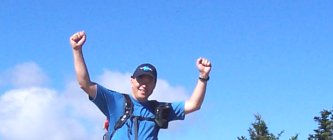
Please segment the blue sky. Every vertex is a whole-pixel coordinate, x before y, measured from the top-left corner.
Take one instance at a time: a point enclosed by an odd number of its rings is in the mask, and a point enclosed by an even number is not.
[[[281,139],[287,139],[298,133],[300,139],[304,139],[318,127],[312,118],[324,109],[332,109],[333,87],[333,55],[333,2],[328,0],[316,1],[197,1],[179,1],[175,0],[163,1],[135,1],[79,0],[67,1],[63,0],[53,1],[49,0],[39,1],[35,0],[19,1],[3,0],[0,6],[0,61],[0,123],[5,125],[0,125],[0,139],[19,139],[23,138],[42,139],[45,134],[53,139],[99,139],[104,131],[100,129],[103,117],[76,84],[71,50],[68,39],[71,34],[83,29],[87,34],[87,41],[84,47],[85,58],[92,79],[112,89],[128,92],[128,77],[139,63],[150,62],[158,68],[159,81],[154,98],[162,100],[183,100],[190,96],[198,76],[195,61],[200,55],[212,60],[213,66],[205,100],[201,110],[187,116],[185,121],[172,123],[170,129],[161,132],[160,139],[220,139],[231,140],[243,135],[248,136],[248,129],[254,120],[254,114],[259,113],[267,123],[271,132],[276,134],[285,129]],[[41,128],[45,123],[49,123],[50,130]]]

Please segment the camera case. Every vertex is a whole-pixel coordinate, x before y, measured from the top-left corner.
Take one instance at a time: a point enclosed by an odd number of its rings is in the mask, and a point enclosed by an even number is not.
[[[170,103],[163,103],[156,107],[155,114],[155,118],[154,120],[157,125],[162,129],[167,129],[168,127],[169,118],[169,114],[171,109],[171,107]]]

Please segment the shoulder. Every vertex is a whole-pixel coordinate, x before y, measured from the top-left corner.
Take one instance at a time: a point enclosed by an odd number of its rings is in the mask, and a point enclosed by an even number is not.
[[[122,96],[121,94],[123,94],[114,90],[112,90],[103,86],[99,84],[95,84],[97,85],[97,93],[104,93],[113,94],[117,95]]]
[[[122,93],[109,89],[99,84],[96,84],[97,88],[96,94],[95,98],[90,98],[90,100],[96,100],[94,99],[103,100],[112,100],[110,101],[114,102],[120,99],[123,99],[123,97]]]

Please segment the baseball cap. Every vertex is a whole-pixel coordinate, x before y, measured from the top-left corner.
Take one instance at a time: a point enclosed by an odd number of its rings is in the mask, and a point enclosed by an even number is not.
[[[157,77],[157,73],[156,69],[153,65],[148,63],[144,63],[144,64],[139,65],[134,72],[132,76],[133,78],[134,76],[134,78],[142,75],[146,75],[151,76],[156,82]]]

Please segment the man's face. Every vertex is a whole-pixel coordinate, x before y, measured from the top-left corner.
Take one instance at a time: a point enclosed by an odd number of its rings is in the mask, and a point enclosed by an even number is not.
[[[132,94],[134,97],[136,99],[141,102],[144,102],[148,100],[148,98],[152,93],[155,87],[156,83],[154,79],[150,76],[146,75],[142,75],[140,76],[131,78]]]

